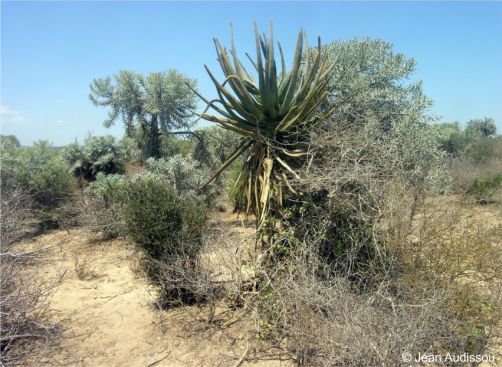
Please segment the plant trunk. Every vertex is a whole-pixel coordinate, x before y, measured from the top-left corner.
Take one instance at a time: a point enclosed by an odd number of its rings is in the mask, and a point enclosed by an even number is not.
[[[160,157],[160,148],[159,129],[158,125],[157,116],[153,115],[151,123],[150,139],[150,157],[155,157],[153,158],[159,159]]]

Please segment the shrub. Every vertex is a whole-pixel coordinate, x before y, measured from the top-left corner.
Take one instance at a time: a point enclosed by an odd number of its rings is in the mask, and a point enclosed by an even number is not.
[[[124,144],[117,144],[114,137],[109,135],[100,137],[92,136],[87,137],[82,145],[77,142],[68,145],[64,149],[62,155],[71,167],[71,171],[75,177],[90,181],[94,180],[99,172],[107,174],[118,174],[124,172],[124,165],[123,158],[131,153],[127,151],[131,148],[125,141]]]
[[[472,222],[439,195],[448,179],[444,156],[434,148],[436,139],[425,124],[398,124],[383,134],[378,123],[367,121],[362,128],[327,125],[313,136],[319,148],[305,165],[293,187],[298,195],[291,195],[285,203],[280,233],[274,241],[273,265],[259,269],[264,273],[259,283],[260,297],[255,307],[258,329],[262,335],[286,346],[299,363],[306,365],[336,365],[351,366],[400,365],[402,352],[440,354],[447,350],[453,353],[481,353],[487,342],[491,328],[497,324],[500,301],[498,269],[501,259],[496,243],[501,231],[495,228],[474,229],[480,224]],[[493,289],[485,290],[488,283]]]
[[[169,179],[162,175],[148,171],[135,177],[130,183],[128,189],[128,198],[124,213],[127,231],[130,237],[146,255],[143,264],[146,274],[152,282],[160,287],[160,295],[162,306],[167,302],[178,301],[187,302],[192,300],[193,293],[178,281],[174,281],[179,273],[178,265],[182,264],[184,271],[188,272],[195,267],[198,254],[204,243],[203,237],[207,227],[207,207],[203,199],[190,190],[179,192]]]
[[[0,217],[1,222],[0,231],[1,236],[0,261],[0,304],[1,308],[0,317],[0,360],[2,365],[9,366],[27,365],[29,360],[33,361],[44,349],[43,342],[37,344],[37,340],[43,340],[46,348],[50,341],[50,337],[55,330],[55,325],[50,323],[48,311],[48,301],[54,288],[58,287],[60,279],[50,284],[40,284],[38,280],[47,256],[42,255],[43,248],[32,251],[21,250],[12,245],[25,234],[25,220],[31,216],[31,200],[30,195],[18,188],[13,191],[6,192],[2,189]]]
[[[487,203],[491,197],[492,197],[496,190],[502,186],[502,173],[500,174],[495,174],[491,176],[484,179],[476,179],[472,184],[467,193],[473,195],[478,203]]]
[[[20,189],[13,189],[8,190],[2,190],[0,198],[1,202],[0,219],[1,219],[0,234],[0,241],[3,246],[7,246],[14,242],[22,236],[24,223],[30,215],[32,203],[31,197],[24,191]]]
[[[150,158],[145,161],[144,170],[162,177],[180,194],[184,196],[190,196],[194,195],[203,183],[204,177],[202,171],[197,168],[197,163],[189,158],[185,158],[180,155],[176,155],[171,157],[158,159]]]
[[[208,205],[213,205],[217,192],[215,185],[208,185],[201,191],[201,187],[207,179],[207,175],[199,168],[198,162],[189,158],[185,158],[180,155],[176,155],[171,157],[158,159],[150,158],[145,161],[144,170],[148,172],[163,178],[178,194],[184,197],[199,195],[204,198]]]
[[[101,172],[96,175],[96,180],[92,182],[87,188],[85,192],[88,202],[86,206],[86,223],[94,230],[100,231],[103,236],[108,239],[116,237],[125,234],[123,215],[123,211],[125,207],[127,198],[127,181],[125,176],[116,174],[106,175]]]
[[[207,211],[199,196],[183,196],[161,176],[150,173],[145,173],[135,177],[130,183],[128,190],[128,200],[125,215],[129,235],[141,248],[145,249],[148,255],[156,259],[161,259],[165,256],[180,251],[196,254],[199,246],[207,215]],[[190,242],[190,247],[183,247],[185,242]]]
[[[174,134],[162,134],[160,140],[160,148],[162,157],[170,157],[178,154],[184,157],[189,157],[194,149],[194,142],[187,138],[180,138]]]
[[[196,130],[197,138],[195,139],[196,143],[193,155],[194,159],[207,167],[213,172],[220,168],[234,151],[238,147],[240,139],[238,135],[232,131],[226,130],[216,126]]]
[[[35,204],[44,209],[51,209],[56,207],[64,201],[69,198],[74,187],[74,182],[68,171],[68,166],[55,149],[47,141],[41,141],[34,144],[33,147],[2,147],[1,161],[2,171],[2,189],[9,187],[13,188],[18,187],[28,192],[33,197]]]
[[[332,176],[326,169],[323,184],[328,190],[314,190],[310,197],[304,196],[290,223],[283,221],[283,234],[287,252],[270,269],[265,269],[260,288],[260,299],[256,306],[258,330],[263,336],[285,344],[300,364],[316,366],[357,366],[400,365],[402,352],[440,354],[444,352],[482,354],[493,329],[500,319],[500,266],[502,259],[497,246],[502,232],[495,224],[475,220],[460,207],[440,196],[434,196],[421,205],[417,205],[411,187],[398,182],[370,176],[367,168],[353,167],[359,171]]]
[[[217,172],[238,146],[240,141],[239,136],[231,131],[223,129],[219,127],[208,127],[196,131],[197,137],[193,157],[205,169],[212,175]],[[215,189],[221,191],[234,201],[239,209],[246,209],[238,203],[239,195],[239,189],[243,184],[238,180],[241,174],[244,161],[244,157],[239,157],[213,181]]]

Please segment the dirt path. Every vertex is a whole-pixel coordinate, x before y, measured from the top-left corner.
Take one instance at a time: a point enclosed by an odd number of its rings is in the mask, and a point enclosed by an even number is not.
[[[56,279],[58,274],[65,273],[62,283],[55,291],[50,302],[50,313],[52,321],[59,323],[60,329],[56,344],[50,347],[42,358],[33,361],[33,365],[58,366],[132,366],[136,367],[169,366],[235,366],[246,350],[248,357],[253,355],[251,326],[241,320],[226,328],[220,327],[234,315],[223,308],[217,308],[214,324],[208,327],[206,323],[207,311],[204,307],[184,307],[162,312],[154,306],[155,291],[134,269],[138,254],[123,240],[93,242],[85,232],[79,231],[57,231],[38,237],[29,243],[30,247],[54,246],[49,253],[50,261],[44,270],[44,280]],[[291,362],[279,361],[275,355],[272,359],[247,362],[243,361],[240,366],[288,366]],[[240,237],[250,233],[249,227],[235,226],[237,218],[229,216],[225,219],[232,225],[228,235]]]

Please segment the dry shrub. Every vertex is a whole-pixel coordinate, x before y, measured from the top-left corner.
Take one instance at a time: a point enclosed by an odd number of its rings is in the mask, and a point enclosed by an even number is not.
[[[0,232],[0,239],[2,247],[10,245],[12,243],[23,235],[24,222],[30,217],[32,202],[30,195],[26,191],[19,189],[10,189],[12,190],[3,189],[1,195],[1,204],[0,217],[1,221]]]
[[[122,236],[126,234],[126,230],[124,222],[123,213],[127,198],[127,183],[126,176],[115,174],[105,175],[102,173],[98,173],[95,180],[86,188],[82,202],[83,209],[79,220],[89,229],[92,235],[101,237],[106,240]]]
[[[168,308],[183,305],[195,305],[208,304],[209,310],[207,317],[207,323],[211,323],[213,320],[217,300],[221,298],[224,292],[222,286],[214,282],[214,272],[198,257],[194,257],[179,251],[180,252],[170,254],[160,260],[149,259],[148,268],[155,268],[155,283],[158,287],[159,293],[157,304],[158,308]]]
[[[79,280],[91,280],[97,277],[97,275],[94,270],[92,264],[91,260],[86,256],[80,256],[76,255],[75,257],[74,264],[74,269],[77,276]]]
[[[290,350],[299,364],[317,366],[402,366],[402,353],[421,354],[482,354],[500,316],[501,228],[474,220],[479,212],[468,217],[444,197],[431,194],[438,191],[436,167],[426,165],[427,160],[413,161],[413,154],[400,151],[406,148],[386,139],[382,134],[372,137],[373,131],[355,132],[342,129],[327,136],[319,136],[317,141],[324,147],[308,164],[294,188],[303,195],[290,198],[281,224],[282,236],[275,242],[274,267],[263,268],[260,297],[255,308],[259,333]]]
[[[473,162],[466,159],[454,159],[451,163],[450,169],[452,177],[452,188],[454,193],[463,195],[472,193],[477,194],[472,191],[473,185],[476,181],[485,182],[497,176],[502,174],[502,158],[493,158],[482,162]],[[502,191],[499,184],[499,187],[488,188],[487,193],[481,193],[484,197],[480,199],[492,200],[500,202],[502,198]]]
[[[1,326],[0,343],[0,361],[2,366],[25,365],[27,359],[40,354],[46,347],[55,329],[47,320],[47,313],[48,299],[53,288],[59,283],[60,279],[49,284],[40,284],[38,275],[42,267],[42,262],[40,254],[43,250],[23,251],[16,250],[13,245],[23,234],[24,222],[30,215],[29,197],[21,191],[15,190],[9,193],[2,192],[1,218],[2,222],[1,233],[2,246],[0,253],[0,322]]]
[[[288,261],[281,262],[267,272],[262,286],[261,299],[257,306],[259,332],[287,348],[300,364],[326,366],[397,366],[402,364],[402,353],[408,352],[415,356],[419,353],[442,354],[483,354],[501,316],[501,278],[499,270],[502,264],[500,248],[501,228],[483,226],[460,214],[454,215],[451,208],[428,204],[425,211],[421,210],[410,230],[404,225],[389,236],[380,250],[386,254],[380,259],[373,259],[378,265],[359,267],[359,276],[372,281],[354,282],[353,272],[347,271],[344,275],[338,267],[334,273],[333,268],[319,252],[311,236],[307,242],[298,243],[289,253]]]

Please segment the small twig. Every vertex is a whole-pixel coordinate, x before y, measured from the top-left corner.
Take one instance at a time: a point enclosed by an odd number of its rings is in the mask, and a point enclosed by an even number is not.
[[[248,344],[244,352],[240,358],[232,367],[238,367],[243,363],[246,358],[247,355],[249,351],[249,344]]]
[[[169,351],[165,356],[157,360],[146,365],[145,367],[151,367],[155,365],[169,357],[171,353],[171,351]]]
[[[20,334],[18,335],[9,335],[0,337],[0,342],[11,340],[13,340],[25,338],[43,338],[47,337],[45,335],[33,334]]]

